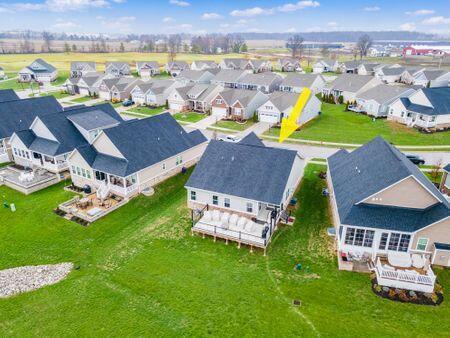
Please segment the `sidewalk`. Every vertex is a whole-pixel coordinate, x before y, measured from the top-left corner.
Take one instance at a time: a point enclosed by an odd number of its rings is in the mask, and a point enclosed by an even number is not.
[[[195,123],[190,124],[189,127],[192,128],[205,130],[206,129],[221,119],[216,116],[213,116],[211,115]],[[224,131],[227,131],[227,129],[224,129]]]

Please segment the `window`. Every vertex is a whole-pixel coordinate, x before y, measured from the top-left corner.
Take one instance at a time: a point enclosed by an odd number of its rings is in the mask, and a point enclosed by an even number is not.
[[[164,162],[162,165],[162,169],[165,170],[166,169],[166,165]]]
[[[253,211],[253,204],[249,202],[247,202],[246,207],[247,212],[252,213]]]
[[[194,201],[196,200],[196,192],[195,191],[191,191],[190,194],[190,199]]]
[[[401,237],[399,245],[398,251],[403,252],[407,252],[408,249],[411,236],[406,234],[402,234]]]
[[[391,234],[388,246],[388,250],[397,251],[398,246],[400,239],[400,234],[398,233],[391,233]]]
[[[379,249],[381,250],[385,250],[386,248],[387,243],[389,235],[389,233],[382,233],[380,240]]]
[[[176,165],[178,165],[182,163],[183,162],[182,157],[183,156],[177,156],[176,161]]]
[[[75,174],[76,174],[76,171],[75,166],[72,165],[71,168],[72,173]]]
[[[366,231],[363,244],[364,247],[372,247],[373,243],[374,234],[375,232],[371,230],[366,230]]]
[[[14,153],[17,157],[18,155],[18,153],[16,148],[13,148]]]
[[[426,238],[419,238],[417,244],[416,249],[421,251],[425,251],[427,247],[428,241],[428,239]]]
[[[212,201],[213,205],[218,205],[218,196],[214,195],[212,197]]]
[[[224,207],[229,208],[230,208],[230,200],[229,198],[225,198],[224,201]]]
[[[373,230],[357,229],[351,228],[347,228],[347,230],[345,240],[345,244],[357,246],[372,247],[375,232]]]
[[[91,179],[91,174],[90,170],[86,170],[87,178],[90,179]]]
[[[353,228],[347,228],[345,240],[345,244],[348,244],[352,245],[354,240],[355,233],[355,229]]]
[[[222,99],[216,99],[216,104],[220,105],[224,102],[223,101]]]
[[[80,176],[81,176],[81,171],[80,167],[75,168],[77,169],[77,175]]]
[[[86,170],[83,168],[81,168],[82,176],[85,177],[86,177]]]

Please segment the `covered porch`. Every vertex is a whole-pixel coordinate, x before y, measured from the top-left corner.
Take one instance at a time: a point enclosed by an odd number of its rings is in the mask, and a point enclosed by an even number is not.
[[[422,114],[419,114],[414,112],[408,111],[405,118],[405,122],[408,127],[418,127],[427,129],[430,128],[435,128],[436,126],[436,117]]]
[[[94,170],[94,174],[95,188],[104,190],[104,194],[113,193],[123,197],[129,197],[135,195],[139,192],[137,179],[137,175],[135,174],[126,177],[122,177],[115,175],[96,170]]]
[[[31,151],[31,167],[38,167],[49,171],[55,173],[57,173],[68,170],[68,166],[67,159],[68,154],[66,154],[55,156],[50,156],[37,152]]]

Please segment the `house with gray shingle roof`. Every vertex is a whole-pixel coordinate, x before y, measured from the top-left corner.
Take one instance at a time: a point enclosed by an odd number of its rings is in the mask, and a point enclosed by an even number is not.
[[[375,271],[378,285],[427,292],[432,292],[436,278],[430,265],[450,266],[450,253],[436,248],[450,244],[450,205],[434,185],[403,153],[380,137],[377,138],[351,152],[342,149],[328,158],[328,173],[327,177],[331,206],[335,225],[340,269],[351,270],[357,268]]]
[[[56,68],[40,58],[34,60],[31,64],[19,71],[18,76],[18,81],[27,83],[30,82],[37,82],[48,83],[56,80],[58,73]]]
[[[116,101],[120,101],[125,100],[130,98],[131,94],[131,90],[133,90],[137,84],[143,82],[142,80],[131,77],[114,77],[112,78],[106,78],[102,80],[99,89],[99,97],[104,100],[109,101],[109,100]]]
[[[165,70],[173,77],[177,77],[180,73],[182,71],[190,68],[189,64],[185,61],[170,61],[172,62],[168,62],[165,66]]]
[[[324,94],[330,94],[334,96],[336,100],[342,95],[344,102],[353,102],[358,94],[374,87],[382,83],[378,78],[372,76],[352,74],[340,74],[334,81],[330,86],[323,89]]]
[[[321,59],[316,62],[313,66],[313,73],[315,73],[336,72],[337,71],[339,67],[339,63],[337,60],[325,59]]]
[[[414,75],[414,79],[413,81],[414,85],[420,85],[424,87],[443,87],[450,86],[450,71],[442,69],[437,69],[429,70],[425,69],[420,71]]]
[[[105,74],[110,75],[117,77],[126,76],[131,74],[131,69],[129,64],[125,62],[106,62],[105,67]]]
[[[264,93],[270,93],[278,89],[279,85],[282,83],[283,79],[279,74],[271,72],[264,72],[262,73],[254,73],[248,74],[241,78],[238,82],[238,88],[250,90],[256,90],[260,91]]]
[[[221,69],[215,76],[211,81],[212,84],[220,85],[227,88],[237,88],[238,86],[239,81],[248,73],[243,70],[237,69]]]
[[[381,64],[377,63],[364,63],[364,62],[360,64],[359,65],[357,69],[357,74],[364,75],[369,75],[373,76],[375,67],[379,66]]]
[[[79,77],[72,77],[68,78],[63,86],[65,87],[67,92],[73,95],[78,94],[85,96],[91,96],[99,94],[99,88],[101,84],[104,79],[108,78],[108,75],[103,73],[93,72],[89,72]]]
[[[298,99],[301,94],[289,92],[282,92],[276,91],[271,94],[266,102],[263,103],[257,110],[259,121],[274,124],[280,124],[283,118],[288,118]],[[300,126],[310,121],[319,115],[321,110],[321,102],[315,95],[311,95],[296,123]]]
[[[142,119],[137,119],[103,130],[91,144],[87,144],[77,147],[68,158],[73,184],[78,187],[90,186],[93,190],[104,189],[110,193],[126,198],[130,198],[170,177],[179,173],[184,169],[197,163],[204,151],[207,141],[204,135],[198,130],[186,132],[168,112],[158,115]]]
[[[355,104],[349,106],[349,110],[357,112],[361,112],[374,117],[384,117],[388,115],[389,105],[397,99],[401,97],[407,97],[413,94],[415,91],[414,89],[406,86],[395,86],[384,84],[380,84],[356,95],[355,100]]]
[[[295,73],[297,74],[288,74],[282,81],[279,86],[279,90],[282,91],[297,93],[301,93],[304,87],[308,87],[314,94],[321,93],[326,84],[326,82],[323,76],[319,74],[313,74],[309,73],[301,74]]]
[[[138,82],[135,86],[130,92],[132,99],[135,103],[140,105],[155,106],[157,107],[165,105],[170,94],[174,89],[182,86],[182,84],[178,82],[171,79],[156,79],[145,82]]]
[[[435,88],[423,88],[418,90],[410,96],[398,98],[389,107],[388,120],[395,121],[406,125],[410,127],[416,127],[426,129],[431,131],[440,130],[444,130],[450,128],[450,87],[437,87]]]
[[[63,109],[54,96],[44,96],[24,99],[6,100],[0,103],[0,163],[12,161],[12,154],[10,142],[10,137],[16,132],[28,129],[36,117],[54,113],[61,112]]]
[[[440,186],[440,191],[447,196],[447,199],[450,203],[450,163],[443,167],[443,173]]]
[[[219,71],[215,70],[197,70],[185,69],[180,72],[176,78],[176,80],[184,85],[193,84],[209,84],[216,74],[213,74]]]
[[[145,79],[147,79],[159,74],[160,74],[160,67],[157,61],[137,61],[136,64],[136,70],[139,76]]]
[[[71,62],[70,69],[70,77],[75,78],[81,77],[89,73],[96,72],[96,64],[95,62],[81,61],[73,61],[75,62]]]
[[[12,89],[3,89],[1,90],[0,91],[0,104],[3,102],[18,100],[20,99],[17,95],[15,91]]]
[[[196,60],[198,61],[193,61],[190,66],[192,70],[203,70],[216,69],[218,68],[218,64],[215,61],[211,60]]]
[[[102,130],[116,126],[124,121],[109,103],[90,107],[82,106],[69,109],[62,112],[38,116],[34,119],[29,128],[18,131],[13,134],[10,141],[13,152],[13,159],[16,164],[26,167],[33,168],[41,168],[53,173],[59,173],[68,170],[68,166],[67,159],[69,155],[75,148],[92,143]]]
[[[278,148],[267,147],[252,133],[237,143],[212,140],[209,144],[200,160],[186,184],[189,208],[199,213],[199,217],[194,220],[193,231],[236,241],[243,244],[266,248],[281,218],[285,216],[285,211],[303,175],[305,163],[301,156],[295,151]]]
[[[224,90],[223,86],[211,84],[196,84],[186,93],[188,98],[189,110],[205,113],[211,111],[211,104],[212,100],[216,97],[218,93]]]
[[[301,62],[299,59],[293,58],[279,58],[277,62],[277,66],[280,71],[285,72],[303,72],[303,70],[301,66]]]
[[[211,110],[211,114],[220,118],[224,118],[242,121],[243,120],[247,120],[251,118],[256,114],[256,110],[268,99],[268,95],[256,90],[236,89],[225,89],[214,98],[211,103],[212,108]]]

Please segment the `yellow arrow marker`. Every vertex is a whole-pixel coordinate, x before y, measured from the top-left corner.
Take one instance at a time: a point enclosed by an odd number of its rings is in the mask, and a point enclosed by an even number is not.
[[[279,143],[281,143],[291,135],[294,131],[298,129],[297,121],[299,118],[305,106],[311,95],[311,90],[305,87],[302,92],[298,99],[294,107],[290,113],[288,118],[282,118],[281,129],[279,139]]]

